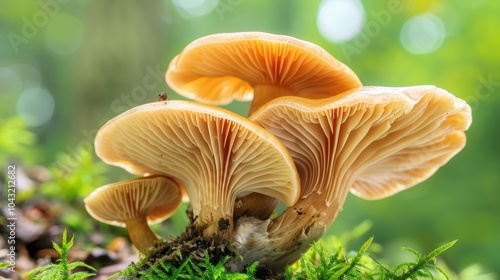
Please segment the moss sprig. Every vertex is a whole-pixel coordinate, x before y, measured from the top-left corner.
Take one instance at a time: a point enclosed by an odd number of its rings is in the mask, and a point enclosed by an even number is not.
[[[59,253],[61,257],[56,264],[49,264],[49,265],[36,268],[25,273],[24,275],[27,279],[42,280],[78,280],[87,278],[96,275],[92,273],[82,271],[71,273],[72,270],[81,267],[89,269],[87,270],[95,271],[94,268],[82,262],[76,262],[68,263],[68,253],[74,243],[74,236],[67,242],[67,232],[65,229],[62,235],[61,246],[53,241],[53,248]]]

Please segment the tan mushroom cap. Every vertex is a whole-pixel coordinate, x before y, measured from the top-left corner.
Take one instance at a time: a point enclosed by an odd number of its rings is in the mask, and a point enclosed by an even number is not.
[[[158,238],[150,229],[148,224],[153,224],[161,222],[173,215],[180,205],[182,198],[181,190],[175,181],[162,176],[149,176],[110,184],[100,187],[87,196],[84,201],[87,212],[95,219],[104,223],[127,228],[130,237],[135,246],[140,250],[151,247]]]
[[[255,192],[277,198],[288,206],[293,205],[298,199],[300,191],[299,179],[292,159],[288,151],[274,135],[249,120],[227,110],[212,106],[188,101],[167,101],[147,104],[133,108],[111,120],[100,129],[95,140],[96,154],[107,163],[119,166],[134,174],[159,174],[175,178],[186,190],[196,218],[195,224],[201,227],[206,226],[205,235],[219,234],[229,237],[233,227],[232,216],[235,199]],[[218,229],[217,224],[222,219],[229,220],[228,229]]]
[[[299,202],[279,216],[270,228],[270,238],[290,240],[290,235],[299,236],[303,233],[295,230],[299,223],[308,228],[318,228],[321,223],[325,230],[340,211],[349,191],[365,199],[378,199],[386,197],[408,188],[426,179],[434,173],[465,146],[465,132],[471,124],[471,109],[466,103],[444,90],[431,86],[416,86],[403,88],[375,87],[363,87],[330,98],[319,100],[311,100],[295,97],[283,97],[269,102],[249,117],[277,136],[288,148],[294,159],[301,179],[302,193]],[[293,250],[297,250],[297,256],[305,247],[289,248],[283,257],[273,260],[275,265],[281,267],[296,259]],[[297,215],[297,209],[311,215]],[[310,242],[320,237],[304,238]]]
[[[317,45],[288,36],[278,35],[259,32],[243,32],[239,33],[223,33],[206,36],[192,42],[177,56],[172,60],[166,74],[166,80],[169,86],[180,94],[194,100],[210,104],[227,104],[234,100],[247,101],[253,99],[249,113],[250,114],[268,101],[277,97],[287,95],[311,98],[324,98],[361,86],[361,82],[353,71]]]

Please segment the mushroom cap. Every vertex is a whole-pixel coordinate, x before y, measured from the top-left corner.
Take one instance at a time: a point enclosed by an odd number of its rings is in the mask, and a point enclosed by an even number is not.
[[[93,218],[104,223],[122,227],[125,227],[125,222],[133,219],[139,216],[146,216],[148,224],[153,224],[161,222],[173,215],[180,205],[182,198],[182,193],[177,183],[169,178],[155,175],[110,184],[100,187],[95,190],[88,196],[84,200],[86,209]]]
[[[172,177],[186,189],[195,215],[205,206],[220,209],[226,214],[231,215],[235,199],[253,192],[259,193],[277,198],[287,205],[291,205],[299,199],[300,185],[294,163],[288,151],[276,137],[258,125],[230,111],[216,107],[188,101],[173,100],[146,104],[131,109],[112,119],[100,129],[95,138],[95,146],[97,155],[108,164],[119,166],[134,174],[157,174]]]
[[[361,82],[353,71],[320,47],[314,44],[291,37],[258,32],[242,32],[240,33],[225,33],[209,35],[196,40],[191,43],[177,56],[171,61],[166,74],[166,80],[169,86],[180,94],[194,100],[210,104],[227,104],[234,100],[246,101],[254,99],[254,89],[255,85],[268,84],[282,86],[295,95],[310,98],[323,98],[361,86]]]
[[[329,98],[318,100],[311,100],[295,97],[283,97],[269,102],[249,117],[276,135],[290,151],[294,159],[302,181],[302,198],[315,193],[323,193],[327,204],[335,200],[343,204],[347,190],[365,199],[380,199],[406,189],[426,179],[434,173],[464,147],[466,139],[464,131],[468,129],[471,123],[471,109],[465,102],[442,89],[432,86],[417,86],[400,88],[378,87],[363,87]],[[329,185],[329,189],[320,189],[324,184]]]

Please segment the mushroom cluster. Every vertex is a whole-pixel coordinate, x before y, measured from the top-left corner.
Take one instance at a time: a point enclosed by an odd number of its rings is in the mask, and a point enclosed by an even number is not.
[[[147,227],[147,223],[168,217],[179,205],[184,193],[188,198],[194,217],[193,224],[205,238],[215,237],[231,242],[242,258],[233,258],[228,265],[234,270],[241,270],[247,264],[258,260],[279,271],[293,262],[325,233],[340,211],[349,192],[365,199],[381,199],[411,187],[429,177],[465,146],[465,132],[471,124],[471,109],[466,103],[445,90],[432,86],[397,87],[364,87],[354,72],[317,45],[286,36],[254,32],[209,35],[194,41],[172,60],[166,73],[166,80],[171,89],[195,101],[161,100],[133,108],[112,119],[99,130],[95,140],[96,153],[106,163],[120,167],[143,178],[99,188],[85,200],[87,209],[92,216],[101,221],[127,226],[131,238],[138,248],[149,248],[158,237]],[[217,106],[234,100],[252,100],[247,118]],[[270,219],[280,201],[288,208],[282,213]]]

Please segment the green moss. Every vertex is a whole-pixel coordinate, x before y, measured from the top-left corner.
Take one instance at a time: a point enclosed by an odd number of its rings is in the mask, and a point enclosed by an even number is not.
[[[65,229],[62,235],[61,247],[53,241],[53,246],[56,251],[62,256],[57,263],[48,265],[47,266],[39,267],[27,272],[24,276],[28,279],[41,280],[76,280],[83,279],[96,275],[92,273],[82,271],[71,273],[71,270],[78,268],[85,268],[89,270],[95,270],[94,268],[82,262],[78,262],[68,263],[68,253],[74,243],[74,238],[73,236],[69,242],[67,240],[67,233]]]
[[[181,263],[162,258],[158,259],[146,269],[140,266],[132,266],[124,273],[114,275],[131,279],[254,279],[310,279],[315,280],[328,279],[392,279],[396,280],[417,279],[436,279],[436,275],[440,274],[448,279],[444,271],[436,265],[436,257],[440,254],[454,245],[456,241],[449,242],[426,255],[421,254],[410,248],[404,247],[403,250],[411,252],[416,256],[415,261],[400,263],[388,269],[369,255],[368,251],[374,237],[369,238],[357,252],[346,252],[337,237],[330,237],[317,243],[296,263],[288,267],[284,274],[276,274],[270,271],[265,271],[265,264],[254,263],[247,267],[245,272],[234,273],[227,271],[224,265],[231,257],[227,256],[214,263],[210,260],[208,251],[206,252],[202,261],[188,258]]]

